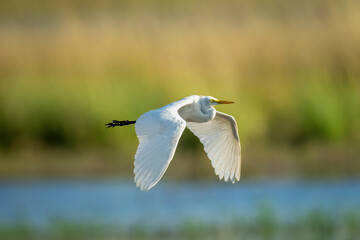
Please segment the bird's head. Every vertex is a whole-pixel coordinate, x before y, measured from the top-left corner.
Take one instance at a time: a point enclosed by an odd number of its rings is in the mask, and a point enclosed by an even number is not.
[[[205,99],[205,101],[209,103],[211,105],[227,104],[231,104],[235,102],[230,101],[220,100],[210,96],[206,96]]]

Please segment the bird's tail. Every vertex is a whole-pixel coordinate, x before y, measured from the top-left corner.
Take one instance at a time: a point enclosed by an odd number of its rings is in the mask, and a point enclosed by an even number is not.
[[[105,124],[107,127],[108,128],[112,128],[116,126],[123,126],[127,125],[134,124],[137,122],[135,121],[128,121],[130,120],[121,121],[113,120],[112,122]]]

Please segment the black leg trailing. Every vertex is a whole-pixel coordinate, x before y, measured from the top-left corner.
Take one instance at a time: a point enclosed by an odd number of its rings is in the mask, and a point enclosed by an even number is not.
[[[116,126],[123,126],[127,125],[134,124],[137,122],[135,121],[128,121],[130,120],[121,121],[113,120],[112,122],[105,124],[107,127],[108,128],[112,128]]]

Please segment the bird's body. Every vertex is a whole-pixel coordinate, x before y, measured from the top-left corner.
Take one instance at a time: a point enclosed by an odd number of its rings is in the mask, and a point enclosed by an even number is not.
[[[107,124],[109,127],[126,125],[134,123],[139,142],[139,146],[135,155],[135,181],[137,185],[142,190],[149,190],[161,179],[173,157],[180,138],[185,128],[188,127],[202,142],[216,172],[220,179],[229,180],[233,182],[240,179],[240,167],[241,163],[240,148],[240,141],[238,135],[236,121],[232,116],[216,111],[212,105],[234,103],[226,101],[218,100],[212,97],[193,95],[167,105],[158,109],[149,111],[140,116],[136,121],[117,121]]]

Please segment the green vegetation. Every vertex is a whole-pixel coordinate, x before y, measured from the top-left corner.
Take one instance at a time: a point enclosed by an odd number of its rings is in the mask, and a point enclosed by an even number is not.
[[[307,175],[357,175],[360,169],[358,158],[360,138],[360,69],[360,6],[356,0],[328,1],[322,0],[292,1],[276,0],[208,1],[204,2],[182,1],[147,1],[141,5],[127,1],[85,1],[78,0],[56,1],[31,1],[18,0],[0,2],[0,134],[0,176],[23,174],[27,166],[39,165],[34,173],[53,171],[68,172],[67,164],[56,161],[73,150],[76,157],[72,163],[87,172],[91,171],[82,161],[90,150],[104,157],[94,161],[97,166],[105,164],[108,169],[116,168],[115,160],[104,162],[104,159],[121,159],[124,167],[131,166],[127,163],[136,149],[137,141],[132,127],[108,130],[103,125],[112,119],[133,120],[146,111],[193,94],[211,95],[222,99],[233,100],[237,104],[217,109],[236,116],[243,145],[244,165],[249,175],[272,174],[278,169],[285,169],[282,174]],[[190,155],[205,159],[197,140],[186,133],[180,145],[183,159]],[[198,169],[202,169],[208,162],[198,160]],[[278,165],[276,169],[268,164],[269,160]],[[286,162],[278,156],[286,157]]]
[[[305,240],[329,239],[334,240],[355,240],[359,239],[360,229],[360,217],[354,213],[339,219],[335,219],[321,212],[314,211],[306,216],[287,222],[277,220],[270,211],[261,213],[255,220],[233,220],[229,222],[225,221],[222,225],[205,223],[194,220],[184,221],[184,223],[177,227],[164,227],[159,226],[152,228],[146,227],[141,224],[133,225],[126,228],[103,224],[89,223],[80,223],[65,221],[57,221],[47,228],[43,229],[32,227],[26,224],[4,225],[0,225],[0,237],[3,239],[16,240],[40,240],[44,239],[51,240],[64,239],[75,240],[84,239],[88,240],[97,239],[190,239],[239,239],[268,240],[272,239],[280,240],[284,239]]]

